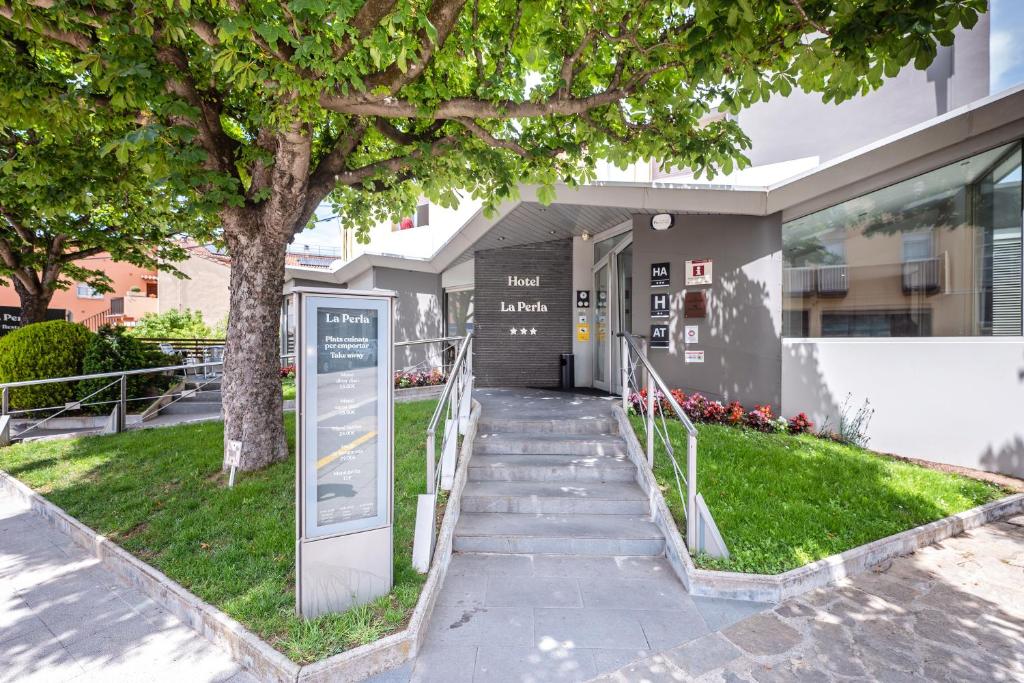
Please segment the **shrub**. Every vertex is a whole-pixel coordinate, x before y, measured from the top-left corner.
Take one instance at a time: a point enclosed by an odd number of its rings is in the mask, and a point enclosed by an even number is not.
[[[9,382],[71,376],[82,374],[83,360],[93,333],[82,325],[63,321],[47,321],[28,325],[12,332],[0,339],[0,382]],[[10,391],[10,407],[16,409],[29,409],[61,405],[74,399],[75,387],[69,383],[56,383],[15,389]]]
[[[176,364],[173,359],[169,359],[163,354],[128,335],[124,329],[119,327],[103,326],[90,340],[83,361],[82,374],[91,374],[130,370]],[[119,399],[120,389],[118,383],[103,390],[115,378],[97,378],[79,382],[76,393],[79,400],[91,403],[99,401],[114,401]],[[158,375],[134,375],[127,378],[127,393],[129,398],[138,398],[154,394],[167,387],[169,379]],[[88,407],[91,412],[108,413],[111,409],[109,405]],[[102,389],[99,394],[89,396]]]
[[[172,309],[162,313],[146,313],[130,330],[131,335],[137,337],[164,338],[196,338],[201,339],[212,338],[211,328],[204,322],[202,312],[189,309],[182,311]]]
[[[285,365],[280,368],[280,374],[281,378],[295,378],[296,368],[297,367],[293,364],[289,365]]]
[[[726,408],[725,422],[733,426],[738,426],[743,423],[745,415],[745,408],[737,401],[731,401]]]
[[[755,405],[755,408],[747,413],[745,417],[745,423],[750,427],[756,430],[764,432],[774,431],[775,427],[774,423],[774,417],[770,405]]]
[[[788,431],[793,434],[800,434],[809,432],[813,429],[814,423],[808,419],[805,413],[801,412],[796,416],[789,419],[788,424]]]
[[[838,433],[832,432],[829,427],[829,419],[825,420],[818,435],[824,438],[829,438],[844,443],[866,448],[869,441],[867,434],[868,427],[874,412],[868,399],[851,415],[852,404],[851,406],[852,394],[847,394],[841,407],[839,415]]]

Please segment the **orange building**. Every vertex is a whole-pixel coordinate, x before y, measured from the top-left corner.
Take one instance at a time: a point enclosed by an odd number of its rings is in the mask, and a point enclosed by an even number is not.
[[[64,312],[69,320],[84,323],[93,330],[108,322],[131,323],[146,313],[158,311],[158,293],[157,272],[152,269],[141,268],[130,263],[114,261],[108,254],[101,254],[75,262],[80,267],[104,271],[111,280],[112,292],[105,294],[96,293],[85,283],[73,283],[66,289],[56,291],[49,305],[50,312]],[[0,287],[0,312],[4,322],[0,335],[18,326],[20,300],[13,286]]]

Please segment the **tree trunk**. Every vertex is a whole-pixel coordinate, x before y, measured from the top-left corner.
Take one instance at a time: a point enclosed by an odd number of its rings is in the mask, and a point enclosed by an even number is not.
[[[288,455],[282,420],[283,414],[279,350],[279,321],[285,265],[285,252],[288,240],[282,227],[241,223],[259,221],[251,214],[225,219],[225,231],[231,256],[230,304],[223,383],[223,406],[225,425],[225,470],[232,447],[240,449],[240,470],[248,471],[260,469]]]
[[[11,277],[12,282],[20,300],[20,327],[33,323],[45,321],[48,308],[53,296],[53,290],[44,286],[41,294],[31,292],[15,277]]]

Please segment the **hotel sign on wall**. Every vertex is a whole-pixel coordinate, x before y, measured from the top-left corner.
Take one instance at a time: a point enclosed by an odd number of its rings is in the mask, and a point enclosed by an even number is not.
[[[655,288],[666,287],[670,286],[670,264],[669,262],[651,264],[650,273],[650,287]]]
[[[670,299],[669,293],[666,292],[662,293],[651,293],[651,303],[650,316],[653,318],[668,318],[670,315],[669,305]]]
[[[685,282],[686,286],[707,285],[712,284],[712,261],[709,259],[698,259],[685,261],[686,273]]]

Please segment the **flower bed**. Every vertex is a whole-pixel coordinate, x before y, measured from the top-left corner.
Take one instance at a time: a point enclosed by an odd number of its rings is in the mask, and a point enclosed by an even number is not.
[[[394,378],[394,386],[398,389],[443,385],[447,379],[443,372],[439,369],[427,371],[400,371],[395,373]]]
[[[679,389],[672,389],[671,396],[694,423],[721,424],[731,426],[745,426],[763,432],[789,433],[793,434],[808,433],[813,429],[813,424],[803,412],[789,419],[781,416],[775,416],[770,405],[755,405],[753,409],[748,410],[736,400],[727,404],[708,398],[697,392],[688,395]],[[629,396],[630,411],[635,414],[644,415],[647,409],[647,392],[645,388],[639,392],[634,392]],[[654,406],[655,414],[663,414],[671,417],[675,416],[667,396],[659,390],[655,395]]]

